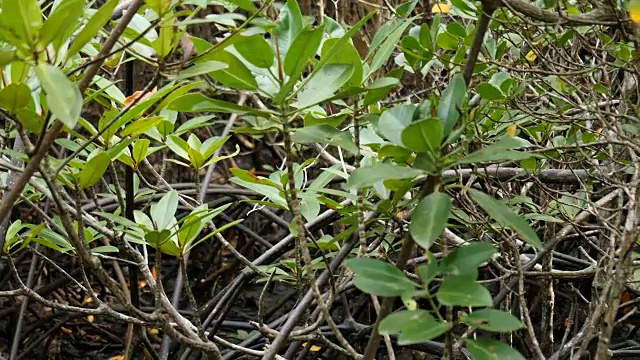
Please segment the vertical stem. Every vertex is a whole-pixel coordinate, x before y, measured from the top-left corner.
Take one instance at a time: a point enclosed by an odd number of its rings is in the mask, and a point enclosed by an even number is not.
[[[376,359],[377,352],[380,340],[380,334],[378,330],[378,327],[382,319],[386,317],[393,309],[396,298],[394,297],[388,297],[383,299],[379,314],[374,325],[373,331],[364,354],[364,360],[372,360]],[[396,265],[400,270],[404,270],[413,250],[414,241],[408,233],[403,241],[399,256],[396,262]],[[426,196],[430,194],[434,191],[436,186],[440,181],[440,177],[429,176],[426,181],[423,191],[423,196]]]

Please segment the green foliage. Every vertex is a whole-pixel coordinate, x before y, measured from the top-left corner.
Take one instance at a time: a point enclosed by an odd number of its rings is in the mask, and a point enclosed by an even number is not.
[[[202,175],[216,163],[241,155],[241,144],[286,145],[282,165],[267,164],[258,172],[232,166],[229,183],[253,192],[240,206],[266,207],[294,213],[293,219],[313,223],[328,208],[342,217],[338,234],[322,234],[306,245],[296,223],[289,224],[313,258],[310,265],[288,258],[257,268],[273,275],[273,281],[294,282],[325,265],[356,233],[367,246],[376,238],[376,247],[363,246],[344,263],[360,292],[383,297],[401,297],[407,307],[383,318],[378,327],[382,334],[399,334],[399,345],[415,344],[438,338],[457,326],[501,333],[519,331],[523,325],[512,314],[494,309],[491,291],[482,284],[479,268],[492,263],[499,251],[496,242],[517,239],[538,250],[544,249],[542,225],[572,221],[591,203],[592,182],[584,181],[580,191],[557,190],[558,198],[545,202],[525,190],[513,196],[511,183],[482,170],[509,167],[535,177],[544,169],[579,163],[595,174],[595,160],[625,165],[625,171],[633,174],[633,159],[613,159],[614,151],[598,153],[602,133],[584,113],[613,117],[612,102],[604,105],[592,100],[611,100],[616,94],[609,84],[618,75],[590,69],[566,70],[570,75],[526,70],[549,53],[545,47],[576,48],[583,39],[603,45],[602,54],[620,69],[631,68],[636,50],[632,42],[619,41],[588,27],[531,32],[502,26],[502,21],[515,23],[515,16],[504,9],[496,12],[480,52],[469,85],[463,73],[476,33],[476,20],[481,10],[472,2],[460,0],[426,20],[411,16],[419,2],[415,0],[399,5],[393,18],[381,25],[364,51],[356,39],[368,32],[373,12],[349,27],[328,18],[314,26],[295,0],[259,3],[247,0],[219,1],[229,13],[199,17],[176,8],[177,1],[151,0],[127,27],[118,42],[136,60],[153,68],[157,82],[126,96],[108,73],[94,77],[88,90],[78,86],[117,22],[109,23],[118,0],[92,10],[82,0],[56,0],[54,8],[43,10],[38,0],[2,1],[0,18],[0,110],[10,123],[2,132],[3,140],[23,136],[39,146],[55,121],[63,122],[66,136],[55,136],[54,147],[63,157],[48,156],[39,166],[53,179],[37,183],[50,191],[45,194],[32,186],[21,193],[27,199],[59,191],[68,202],[65,192],[117,202],[116,210],[74,214],[91,221],[75,222],[78,237],[69,236],[59,217],[34,225],[18,219],[9,224],[3,252],[13,255],[33,243],[73,256],[80,253],[70,239],[82,238],[94,254],[115,253],[121,248],[94,244],[107,230],[131,243],[148,245],[172,257],[182,258],[197,246],[243,220],[213,224],[231,206],[230,202],[213,209],[173,188],[145,165],[162,159],[195,177],[196,194],[201,190]],[[476,359],[523,358],[515,349],[494,340],[464,338],[464,343]],[[136,199],[143,200],[132,221],[123,217],[120,169],[123,163],[135,172]],[[197,23],[215,27],[216,43],[189,35],[188,30]],[[417,266],[394,265],[399,253],[415,245],[406,252],[429,260]],[[229,122],[234,115],[234,132],[251,138],[209,134],[212,126]],[[614,129],[632,140],[638,133],[637,121],[632,116]],[[119,50],[105,58],[102,70],[113,71],[125,59]],[[22,153],[1,150],[8,158],[25,161],[34,156],[31,147]],[[452,323],[442,316],[451,307],[482,308],[456,314]],[[193,0],[186,4],[205,7],[212,2]],[[545,102],[530,106],[530,99],[545,96]],[[80,207],[68,206],[61,216]],[[99,108],[97,117],[87,110]],[[191,45],[195,54],[184,54]],[[320,147],[323,153],[308,155]]]

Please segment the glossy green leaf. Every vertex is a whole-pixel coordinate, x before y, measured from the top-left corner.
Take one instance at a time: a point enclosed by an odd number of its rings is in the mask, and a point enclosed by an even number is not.
[[[476,310],[460,319],[462,322],[471,326],[479,328],[483,330],[495,332],[509,332],[518,330],[523,328],[523,324],[518,318],[507,312],[495,309],[487,308],[488,309]]]
[[[492,197],[480,191],[473,189],[469,189],[469,196],[499,224],[512,229],[520,235],[524,241],[532,245],[537,248],[542,248],[542,243],[536,233],[522,217],[508,207],[508,206]]]
[[[346,86],[352,86],[350,87],[361,86],[363,79],[363,68],[362,61],[359,54],[354,45],[350,42],[341,42],[337,37],[323,41],[321,53],[321,58],[327,57],[329,50],[333,49],[340,41],[339,50],[327,60],[326,64],[350,64],[353,68],[353,73],[350,79],[346,82]]]
[[[411,124],[416,108],[414,105],[405,104],[397,106],[386,111],[381,115],[377,125],[380,134],[393,143],[397,145],[403,146],[402,139],[402,132]]]
[[[480,94],[483,99],[488,100],[501,100],[505,98],[505,97],[501,90],[495,86],[489,83],[481,83],[475,90]]]
[[[433,279],[437,276],[441,274],[440,267],[438,263],[435,259],[431,259],[428,264],[423,264],[417,267],[417,274],[419,275],[421,282],[425,285],[429,285]]]
[[[10,113],[15,114],[21,109],[25,108],[29,104],[31,100],[31,90],[28,85],[21,83],[12,83],[5,87],[0,90],[0,106]]]
[[[396,27],[386,36],[375,53],[371,65],[367,74],[366,79],[370,76],[384,65],[392,54],[395,48],[407,27],[413,22],[413,17],[408,19],[404,19],[398,23]]]
[[[350,188],[359,188],[372,185],[380,181],[390,179],[410,179],[422,174],[422,172],[408,167],[382,163],[378,163],[371,166],[358,168],[350,175],[346,185]]]
[[[147,156],[147,152],[150,144],[150,141],[147,139],[140,139],[134,144],[132,152],[133,158],[136,164],[140,164],[145,158]]]
[[[249,69],[234,55],[226,51],[217,51],[207,58],[227,64],[227,67],[219,70],[213,71],[209,74],[210,76],[221,83],[234,89],[243,90],[258,90],[258,85],[256,79]]]
[[[437,321],[427,310],[418,309],[413,311],[405,310],[396,312],[389,315],[380,322],[379,331],[381,335],[388,335],[400,333],[398,340],[398,345],[407,345],[423,343],[436,338],[444,334],[451,328],[451,324],[444,322]]]
[[[401,141],[406,148],[417,152],[430,152],[435,156],[439,156],[440,145],[444,137],[444,132],[442,124],[438,119],[427,119],[411,123],[408,127],[403,130],[401,136]]]
[[[155,224],[158,230],[168,229],[168,227],[172,221],[175,215],[178,205],[179,196],[177,190],[171,190],[164,195],[159,201],[151,206],[150,212],[151,218]]]
[[[9,64],[14,60],[15,60],[15,52],[14,50],[6,49],[0,49],[0,66],[4,67],[5,66]]]
[[[452,203],[452,199],[448,194],[440,192],[435,192],[424,197],[413,211],[409,228],[411,235],[417,244],[427,250],[428,250],[437,238],[441,235],[445,228],[448,220],[451,214]]]
[[[230,66],[225,63],[220,61],[212,60],[196,64],[181,71],[180,72],[177,78],[179,80],[201,75],[220,70],[226,69]]]
[[[462,74],[457,74],[452,79],[440,98],[437,111],[438,117],[443,123],[444,133],[447,136],[455,126],[459,118],[460,114],[459,109],[465,99],[466,93],[466,85]]]
[[[298,34],[287,53],[283,63],[283,69],[285,74],[289,75],[289,79],[282,86],[274,98],[274,102],[281,102],[292,93],[295,85],[306,68],[308,63],[315,55],[322,39],[323,29],[321,26],[313,30],[306,30]]]
[[[329,125],[315,125],[311,126],[306,126],[295,131],[292,136],[292,140],[297,143],[304,144],[322,143],[340,147],[352,153],[357,153],[357,148],[353,142],[353,138],[350,132],[346,131],[341,131]]]
[[[169,135],[166,140],[166,145],[177,155],[185,159],[189,159],[188,150],[190,147],[188,143],[184,140],[179,137],[174,135]]]
[[[46,63],[42,63],[36,67],[36,74],[42,87],[46,93],[46,98],[48,107],[51,112],[70,129],[74,128],[80,116],[83,104],[82,95],[77,85],[73,82],[58,68]]]
[[[67,52],[67,58],[71,58],[81,51],[84,46],[96,36],[96,35],[110,19],[116,6],[119,2],[119,0],[110,0],[103,5],[98,11],[96,11],[92,17],[73,40]]]
[[[521,147],[522,143],[515,138],[509,137],[505,137],[500,141],[480,149],[456,161],[457,164],[477,164],[481,162],[517,161],[531,158],[537,156],[526,152],[515,151],[511,149]]]
[[[276,36],[278,36],[278,44],[280,51],[281,61],[283,61],[292,45],[293,41],[300,33],[303,29],[303,19],[301,11],[297,1],[293,0],[287,0],[287,3],[283,6],[279,15],[279,22],[276,31]]]
[[[233,45],[235,48],[242,57],[255,66],[259,68],[269,68],[274,64],[275,54],[270,44],[260,35],[254,35],[252,36],[243,38]]]
[[[44,23],[40,33],[40,38],[39,43],[45,46],[53,41],[55,49],[59,49],[60,45],[66,41],[72,34],[75,29],[78,20],[83,15],[85,2],[84,0],[62,0]]]
[[[436,44],[437,44],[439,48],[446,50],[458,50],[459,46],[459,39],[450,33],[448,32],[443,32],[437,35]]]
[[[466,345],[467,348],[472,355],[474,360],[525,360],[526,358],[516,350],[504,343],[498,341],[487,339],[479,339],[477,340],[465,339]]]
[[[2,10],[0,19],[1,27],[8,29],[14,35],[30,44],[34,44],[38,36],[38,32],[41,27],[43,22],[41,9],[37,0],[32,0],[8,1],[2,1],[1,8]]]
[[[476,268],[483,263],[489,261],[493,255],[497,253],[498,249],[491,244],[480,242],[473,242],[460,247],[446,256],[442,261],[440,266],[442,270],[453,275],[462,275]]]
[[[400,80],[396,78],[390,77],[382,77],[377,79],[372,83],[366,87],[367,92],[364,101],[364,105],[367,106],[375,103],[385,98],[389,93],[392,89],[400,84]]]
[[[227,113],[250,114],[265,116],[269,116],[269,112],[257,110],[252,108],[238,105],[234,103],[216,99],[213,99],[199,93],[191,93],[179,97],[175,99],[168,105],[168,109],[181,112],[214,112]]]
[[[364,258],[354,258],[346,261],[344,265],[355,273],[355,278],[354,283],[357,288],[366,293],[378,296],[390,297],[395,296],[399,296],[406,292],[415,290],[416,285],[399,269],[395,266],[378,259]]]
[[[305,85],[298,93],[298,107],[304,108],[321,102],[329,98],[350,79],[354,71],[354,66],[347,64],[327,64],[308,82]]]
[[[450,275],[444,279],[436,295],[438,299],[443,305],[452,306],[484,307],[492,305],[492,298],[488,289],[467,276],[454,276]]]
[[[159,124],[166,119],[162,116],[155,116],[153,117],[137,119],[129,124],[120,132],[120,136],[124,137],[130,135],[135,136],[140,135]]]
[[[226,0],[244,10],[251,11],[255,11],[257,10],[255,6],[252,2],[251,0]]]
[[[102,152],[89,159],[86,163],[80,172],[78,181],[81,189],[85,189],[94,185],[101,179],[108,168],[111,161],[111,158],[108,153]]]

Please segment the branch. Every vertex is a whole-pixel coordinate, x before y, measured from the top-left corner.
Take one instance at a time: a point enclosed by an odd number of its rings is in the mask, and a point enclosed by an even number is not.
[[[576,26],[581,25],[614,25],[619,24],[621,18],[624,18],[613,9],[608,7],[597,8],[587,13],[575,14],[560,14],[556,12],[542,9],[539,8],[532,3],[526,2],[522,0],[502,0],[502,6],[526,16],[535,20],[543,22],[548,24]]]

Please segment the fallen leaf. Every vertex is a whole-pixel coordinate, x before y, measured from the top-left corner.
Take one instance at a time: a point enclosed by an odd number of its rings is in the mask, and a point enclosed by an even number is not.
[[[137,90],[131,95],[126,98],[123,102],[124,106],[129,106],[142,92],[141,90]],[[145,100],[149,98],[157,92],[157,85],[154,89],[146,93],[140,98],[136,104],[140,103]]]

